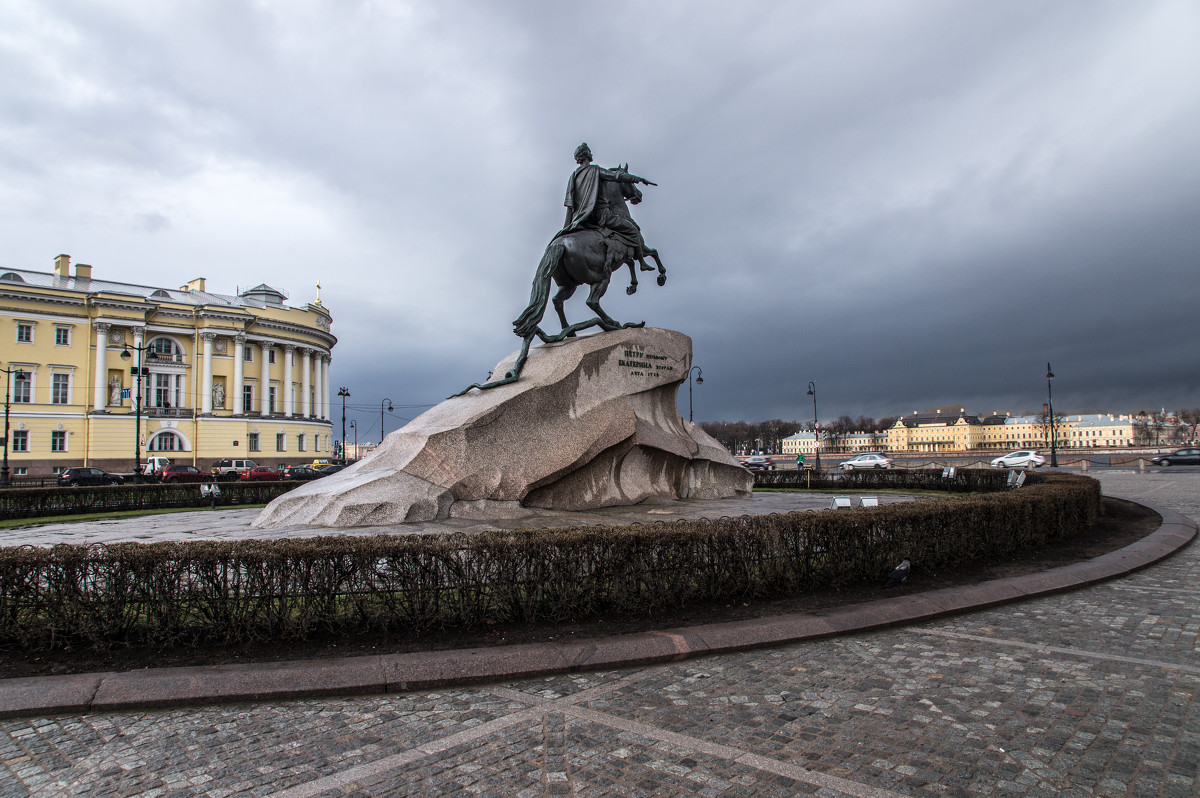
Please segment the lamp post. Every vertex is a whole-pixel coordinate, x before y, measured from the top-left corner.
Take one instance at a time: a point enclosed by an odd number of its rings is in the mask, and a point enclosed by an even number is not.
[[[10,399],[10,387],[12,376],[15,374],[18,381],[25,379],[27,375],[22,369],[8,369],[0,370],[7,375],[6,380],[4,419],[3,463],[0,467],[0,487],[10,487],[10,474],[8,461],[10,436],[9,421]]]
[[[357,462],[358,449],[357,436],[357,429],[356,420],[351,420],[349,426],[354,432],[354,458]]]
[[[135,453],[133,473],[131,481],[140,483],[140,427],[142,403],[142,388],[143,378],[149,371],[143,367],[143,353],[148,350],[149,346],[142,346],[125,344],[120,356],[122,360],[129,361],[132,357],[129,350],[132,348],[138,352],[136,367],[131,367],[131,374],[136,375],[137,387],[135,402],[136,407],[135,438]]]
[[[816,455],[815,469],[818,473],[821,471],[818,422],[817,417],[817,402],[816,397],[815,382],[809,381],[807,395],[813,397],[814,413],[814,448]]]
[[[702,374],[702,369],[697,366],[693,366],[688,370],[689,390],[689,422],[690,424],[693,420],[692,387],[692,371],[696,372],[695,384],[699,385],[703,383]]]
[[[346,398],[350,397],[350,391],[345,387],[340,387],[337,395],[342,398],[342,434],[341,438],[342,452],[342,460],[344,464],[346,459],[345,455],[346,439],[346,417],[345,408]]]
[[[1053,411],[1051,381],[1055,376],[1051,369],[1051,365],[1048,361],[1047,366],[1048,407],[1050,439],[1051,459],[1050,467],[1054,468],[1058,467],[1056,452],[1055,420]]]
[[[386,404],[386,410],[391,413],[394,409],[389,398],[384,398],[381,403],[381,444],[383,443],[384,437],[384,407]]]

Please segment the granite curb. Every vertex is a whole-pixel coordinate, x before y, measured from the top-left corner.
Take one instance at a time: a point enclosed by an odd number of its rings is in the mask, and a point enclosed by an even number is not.
[[[903,595],[812,613],[799,613],[584,640],[326,659],[167,668],[119,672],[30,677],[0,680],[0,719],[34,716],[328,696],[402,692],[592,670],[638,666],[803,641],[923,621],[1083,587],[1139,570],[1171,555],[1190,544],[1197,535],[1197,524],[1178,512],[1136,501],[1160,515],[1163,521],[1157,531],[1117,551],[1088,560],[1040,572],[969,585]]]

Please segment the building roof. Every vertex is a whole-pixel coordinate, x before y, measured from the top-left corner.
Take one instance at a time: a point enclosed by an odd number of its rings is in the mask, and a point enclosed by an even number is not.
[[[905,427],[930,426],[950,426],[958,423],[962,420],[969,425],[977,425],[981,423],[978,416],[960,413],[956,414],[945,414],[904,416],[897,419],[897,423]]]
[[[278,297],[278,306],[282,308],[282,300],[288,296],[285,292],[263,284],[247,290],[240,295],[234,296],[203,291],[174,289],[78,277],[59,278],[55,273],[39,272],[20,269],[5,269],[0,272],[0,284],[21,284],[34,287],[78,292],[87,294],[106,293],[122,295],[154,301],[164,301],[192,305],[221,305],[231,307],[263,307],[264,299]]]

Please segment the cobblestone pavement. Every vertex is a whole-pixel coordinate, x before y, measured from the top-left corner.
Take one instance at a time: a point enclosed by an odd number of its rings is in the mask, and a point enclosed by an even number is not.
[[[1164,562],[1125,578],[1090,588],[903,628],[657,666],[415,694],[0,721],[0,795],[410,796],[824,796],[1187,796],[1200,794],[1200,650],[1200,546],[1193,546]],[[1151,502],[1200,518],[1200,474],[1105,473],[1098,475],[1107,493]]]

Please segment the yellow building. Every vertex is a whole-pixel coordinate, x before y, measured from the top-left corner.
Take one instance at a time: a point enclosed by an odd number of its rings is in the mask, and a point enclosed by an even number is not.
[[[319,300],[302,308],[287,307],[285,292],[262,284],[234,296],[209,293],[202,277],[174,290],[92,279],[92,267],[78,263],[72,276],[69,255],[59,255],[51,273],[13,269],[0,271],[0,360],[10,372],[10,467],[13,475],[50,475],[70,466],[87,465],[124,473],[132,471],[136,445],[144,461],[148,453],[207,469],[218,458],[245,457],[267,466],[307,460],[332,453],[330,378],[331,351],[337,340],[330,332],[331,316]],[[141,439],[135,435],[139,394]]]
[[[890,452],[941,452],[964,451],[979,448],[982,437],[981,429],[983,422],[976,416],[961,411],[957,413],[936,413],[932,415],[921,415],[915,414],[898,418],[894,425],[887,430],[886,447]]]

